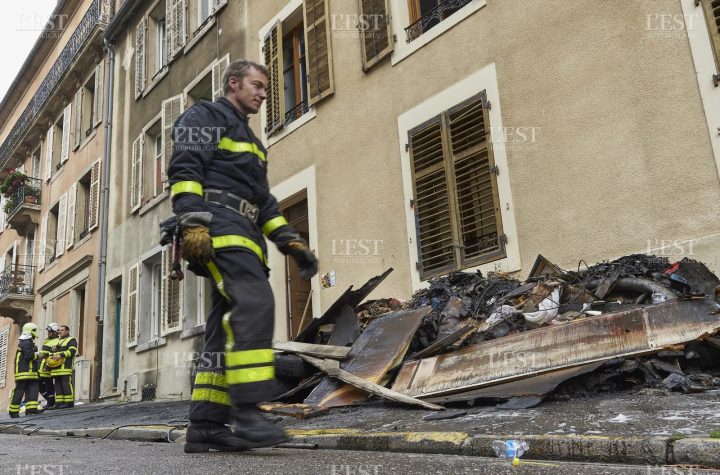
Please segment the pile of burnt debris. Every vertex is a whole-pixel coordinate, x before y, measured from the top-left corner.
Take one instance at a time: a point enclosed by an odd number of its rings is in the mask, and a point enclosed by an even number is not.
[[[563,270],[540,255],[524,283],[503,273],[482,274],[457,272],[433,279],[407,303],[392,298],[362,302],[388,276],[392,268],[356,290],[348,289],[319,319],[315,319],[291,342],[276,342],[278,382],[283,388],[275,403],[264,406],[269,411],[305,417],[333,407],[355,404],[373,395],[430,409],[442,409],[437,403],[484,400],[506,400],[500,407],[531,407],[550,395],[557,398],[575,397],[601,391],[647,387],[695,393],[720,386],[720,311],[720,280],[704,264],[687,258],[671,264],[666,257],[632,255],[588,267],[583,261],[575,271]]]

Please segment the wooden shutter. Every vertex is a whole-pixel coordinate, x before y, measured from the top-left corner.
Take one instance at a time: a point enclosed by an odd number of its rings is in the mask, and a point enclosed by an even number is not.
[[[182,51],[186,43],[186,33],[187,29],[186,20],[186,4],[185,0],[167,0],[166,7],[166,35],[168,47],[168,61],[177,54]]]
[[[223,75],[225,70],[229,64],[229,55],[226,55],[222,58],[221,58],[215,62],[212,68],[212,95],[213,101],[219,98],[224,96],[224,92]]]
[[[84,92],[84,86],[81,86],[75,95],[76,112],[74,118],[74,148],[77,148],[80,144],[82,140],[83,135],[82,126],[82,107]]]
[[[85,210],[88,214],[88,231],[91,231],[98,227],[99,223],[100,191],[101,193],[101,161],[99,158],[93,165],[91,171],[91,179],[89,191],[90,195],[89,204],[89,210]]]
[[[5,196],[0,196],[0,233],[4,231],[5,227],[5,224],[6,214],[4,210],[7,199],[6,200]]]
[[[66,249],[68,249],[73,246],[75,231],[76,213],[77,187],[78,183],[74,182],[71,186],[68,192],[67,206],[66,229],[65,233]]]
[[[0,332],[0,388],[4,388],[6,385],[6,380],[7,366],[9,347],[9,341],[10,325],[6,325]]]
[[[167,170],[173,151],[172,131],[175,123],[183,111],[183,95],[181,94],[170,98],[162,102],[162,117],[161,121],[162,129],[162,159],[161,164],[163,188],[167,188]]]
[[[142,199],[142,179],[144,134],[141,133],[134,141],[132,147],[131,173],[130,200],[130,211],[133,212],[140,208]]]
[[[96,67],[95,74],[95,81],[94,86],[95,86],[93,110],[93,118],[92,122],[93,126],[97,126],[102,120],[102,115],[104,99],[103,93],[104,83],[105,62],[102,59]]]
[[[46,139],[46,151],[45,170],[45,174],[44,179],[48,180],[52,177],[52,159],[54,140],[54,132],[55,126],[51,125],[47,132]]]
[[[282,33],[282,24],[279,20],[271,29],[265,37],[263,49],[266,69],[267,68],[270,75],[269,79],[266,103],[265,102],[266,116],[266,123],[265,130],[268,136],[272,134],[283,126],[285,121],[283,62]]]
[[[328,96],[334,93],[334,82],[332,64],[332,54],[331,50],[328,0],[304,0],[304,19],[306,43],[306,52],[308,71],[308,106],[311,106]]]
[[[40,239],[39,260],[38,267],[41,271],[44,268],[46,259],[46,249],[47,233],[48,213],[42,216],[40,230]]]
[[[437,117],[409,132],[409,148],[413,175],[418,249],[421,279],[455,269],[454,236],[454,225],[451,214],[444,146],[444,137],[441,117]]]
[[[174,26],[172,21],[173,19],[173,10],[174,4],[173,0],[166,0],[165,33],[165,47],[166,55],[165,64],[169,64],[174,56]]]
[[[60,257],[64,253],[65,247],[65,233],[66,227],[67,205],[67,193],[63,193],[60,198],[58,204],[58,211],[56,232],[56,236],[55,257]]]
[[[408,4],[408,12],[410,24],[414,23],[420,19],[421,17],[420,4],[420,0],[407,0]]]
[[[394,44],[393,37],[392,28],[389,16],[390,9],[389,0],[359,0],[360,21],[361,45],[363,65],[363,70],[366,71],[381,60],[392,53]]]
[[[180,287],[180,281],[171,279],[170,276],[172,268],[172,247],[167,247],[162,249],[161,257],[162,261],[161,266],[161,292],[162,296],[161,309],[161,336],[163,336],[181,329],[180,312],[180,302],[181,298]]]
[[[720,73],[720,0],[700,0],[703,6],[704,14],[706,20],[714,57],[717,70]]]
[[[127,328],[126,343],[128,347],[136,345],[138,337],[138,300],[139,278],[139,267],[137,264],[130,267],[128,274],[128,289],[127,312]]]
[[[504,248],[501,217],[498,195],[497,176],[490,144],[489,122],[486,109],[482,105],[487,103],[483,95],[479,95],[447,112],[447,121],[449,132],[450,152],[452,157],[459,237],[460,268],[462,268],[504,256]]]
[[[136,30],[135,41],[135,96],[137,100],[142,94],[145,88],[146,82],[146,44],[147,22],[147,17],[144,17],[140,22]]]
[[[67,161],[69,157],[69,147],[71,128],[71,114],[72,104],[68,104],[65,108],[63,115],[63,126],[61,146],[61,152],[60,163],[63,163]]]

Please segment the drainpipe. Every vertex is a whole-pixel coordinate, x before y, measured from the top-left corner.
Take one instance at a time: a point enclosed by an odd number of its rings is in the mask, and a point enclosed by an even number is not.
[[[102,372],[105,304],[107,245],[107,238],[108,220],[107,213],[108,207],[112,129],[112,125],[114,76],[114,51],[108,40],[104,39],[105,48],[108,55],[108,77],[105,100],[105,118],[104,151],[102,163],[102,180],[101,207],[99,212],[100,222],[100,245],[98,265],[99,266],[96,319],[97,323],[97,332],[95,358],[94,393],[92,399],[97,400],[101,394],[101,384]]]

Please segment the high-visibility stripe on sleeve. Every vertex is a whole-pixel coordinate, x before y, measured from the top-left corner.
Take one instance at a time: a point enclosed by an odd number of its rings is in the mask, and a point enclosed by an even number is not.
[[[201,183],[194,181],[179,181],[181,182],[174,183],[171,188],[171,196],[173,197],[179,194],[184,193],[190,193],[198,195],[202,197],[203,195],[203,187]]]
[[[223,137],[219,142],[218,147],[219,149],[228,151],[236,153],[252,153],[258,156],[262,161],[266,161],[266,157],[264,152],[254,143],[242,142],[238,142],[231,139],[227,137]]]
[[[263,263],[265,263],[265,257],[261,247],[257,243],[246,237],[238,235],[224,235],[220,236],[214,236],[212,239],[214,249],[220,249],[230,247],[241,247],[246,248],[254,252]]]
[[[225,380],[225,375],[221,373],[209,372],[197,372],[195,378],[195,385],[210,385],[225,388],[229,387],[228,386]]]
[[[230,406],[230,397],[228,393],[224,391],[220,391],[215,389],[209,388],[196,388],[192,390],[191,401],[206,401],[214,403],[223,405]]]
[[[264,366],[260,367],[235,369],[226,369],[226,380],[230,385],[251,383],[256,382],[260,382],[270,380],[275,377],[275,371],[274,366]]]
[[[227,367],[251,365],[265,363],[274,363],[274,351],[271,349],[258,349],[254,350],[232,351],[226,354],[225,362]]]
[[[269,220],[263,224],[262,229],[263,234],[267,236],[269,235],[278,228],[284,225],[289,224],[284,216],[278,216]]]

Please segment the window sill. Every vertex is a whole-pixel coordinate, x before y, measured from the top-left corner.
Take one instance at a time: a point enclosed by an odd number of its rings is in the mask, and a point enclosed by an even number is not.
[[[487,5],[487,0],[473,0],[458,11],[451,15],[434,27],[408,44],[405,39],[399,39],[390,59],[393,66],[399,63],[409,56],[449,30],[472,14],[481,9]],[[409,25],[393,25],[396,30],[405,34],[404,27]]]
[[[64,162],[60,167],[60,168],[55,170],[51,177],[48,181],[48,185],[52,184],[60,175],[62,172],[64,168]]]
[[[89,142],[91,142],[96,135],[97,134],[97,130],[96,126],[93,126],[93,130],[90,135],[85,138],[76,149],[76,153],[82,150]]]
[[[60,259],[61,258],[56,258],[53,262],[49,263],[46,264],[42,270],[43,271],[48,271],[50,270],[57,265]]]
[[[153,76],[150,83],[144,88],[142,95],[137,99],[144,98],[153,90],[156,85],[160,83],[162,79],[166,76],[169,71],[169,61],[160,71]]]
[[[136,353],[140,353],[157,348],[167,345],[166,339],[163,337],[158,338],[142,344],[138,344],[135,349]]]
[[[75,242],[69,247],[68,246],[67,251],[77,249],[91,239],[92,236],[92,232],[88,231],[86,235],[81,239],[79,241]]]
[[[203,36],[215,26],[216,22],[215,16],[211,16],[203,25],[192,34],[193,36],[191,40],[187,43],[183,50],[183,54],[187,55],[190,50],[198,43]]]
[[[288,126],[282,128],[279,132],[272,136],[267,139],[268,143],[268,148],[281,140],[308,122],[316,117],[316,109],[313,107],[311,107],[308,112],[303,115],[299,118],[294,121]]]
[[[142,216],[158,205],[158,204],[163,202],[168,196],[168,191],[166,190],[160,194],[153,198],[139,209],[138,216]]]
[[[205,334],[205,323],[198,325],[196,325],[184,331],[180,334],[180,338],[183,339],[194,337],[200,334]]]

